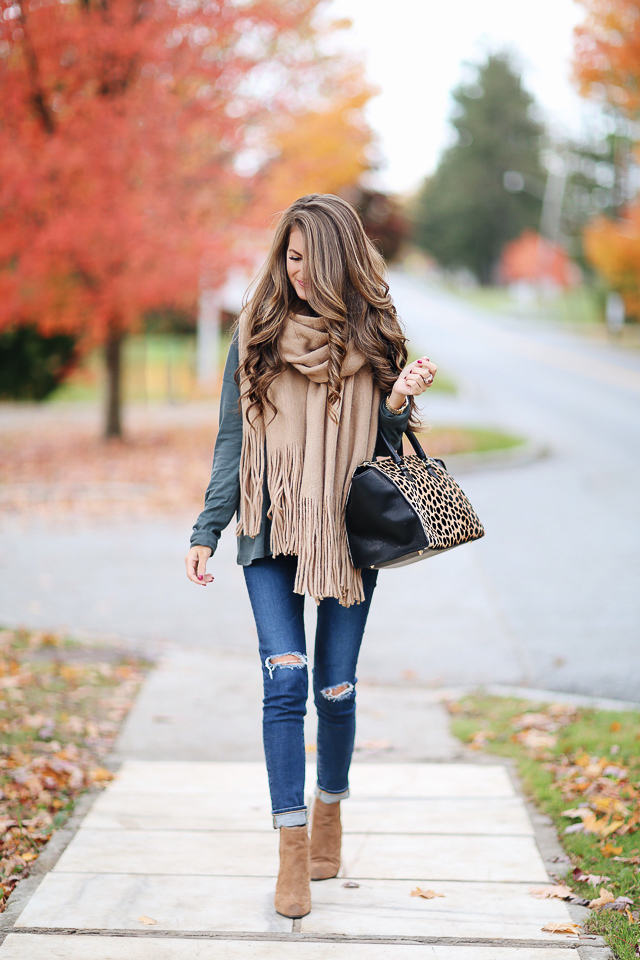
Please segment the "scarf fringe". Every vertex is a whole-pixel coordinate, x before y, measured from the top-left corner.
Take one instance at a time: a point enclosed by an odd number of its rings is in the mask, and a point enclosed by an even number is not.
[[[262,520],[263,498],[263,484],[265,453],[265,439],[263,423],[261,417],[253,426],[243,425],[243,431],[252,431],[252,436],[247,437],[247,442],[243,442],[239,472],[242,479],[241,487],[240,518],[236,528],[236,536],[245,535],[256,538],[260,531]]]
[[[360,571],[352,566],[348,549],[343,507],[326,498],[321,504],[312,499],[300,497],[303,472],[303,455],[300,449],[285,448],[268,457],[267,472],[271,503],[271,548],[273,556],[281,554],[299,556],[294,591],[299,594],[307,593],[318,602],[327,597],[337,598],[341,605],[347,606],[364,601],[364,593]]]

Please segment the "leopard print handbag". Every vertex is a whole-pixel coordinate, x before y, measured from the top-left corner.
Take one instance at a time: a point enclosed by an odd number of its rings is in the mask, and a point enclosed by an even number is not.
[[[484,536],[484,529],[467,497],[446,470],[444,461],[427,457],[413,431],[406,430],[407,435],[415,451],[413,455],[402,457],[380,433],[384,445],[388,448],[389,458],[363,462],[355,471],[348,494],[345,517],[349,550],[354,567],[378,569],[400,567],[441,553]]]

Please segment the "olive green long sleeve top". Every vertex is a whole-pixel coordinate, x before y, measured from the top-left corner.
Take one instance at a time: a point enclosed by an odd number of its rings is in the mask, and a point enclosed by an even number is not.
[[[243,420],[239,405],[240,392],[234,377],[239,364],[237,334],[232,341],[226,361],[221,392],[218,433],[215,445],[211,478],[206,491],[204,507],[193,528],[190,545],[209,546],[214,553],[222,532],[239,512],[240,498],[240,482],[239,473],[242,443]],[[270,507],[270,501],[265,472],[262,522],[259,534],[254,538],[244,535],[238,536],[237,563],[248,566],[255,559],[271,556],[270,541],[271,524],[267,515]],[[379,429],[392,446],[399,449],[409,418],[409,407],[401,414],[391,414],[382,399],[379,409]],[[385,450],[375,451],[384,454]]]

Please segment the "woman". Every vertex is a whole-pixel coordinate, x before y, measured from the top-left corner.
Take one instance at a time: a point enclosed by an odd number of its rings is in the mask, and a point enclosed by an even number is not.
[[[205,569],[222,531],[237,510],[238,562],[242,564],[258,632],[264,683],[263,737],[275,827],[280,829],[280,867],[275,896],[276,911],[296,919],[311,911],[310,881],[336,877],[340,864],[340,801],[348,797],[348,775],[354,742],[356,663],[377,576],[375,569],[356,570],[350,562],[343,513],[351,477],[358,464],[375,455],[378,428],[397,449],[414,410],[414,399],[432,383],[437,368],[426,356],[407,366],[407,349],[383,275],[384,262],[366,236],[356,211],[346,202],[333,195],[309,195],[295,202],[281,217],[266,264],[241,315],[226,364],[220,406],[220,424],[204,509],[195,525],[186,561],[188,579],[203,586],[214,579]],[[316,796],[309,842],[304,794],[305,756],[303,727],[308,689],[303,610],[305,592],[318,603],[312,687],[318,716]]]

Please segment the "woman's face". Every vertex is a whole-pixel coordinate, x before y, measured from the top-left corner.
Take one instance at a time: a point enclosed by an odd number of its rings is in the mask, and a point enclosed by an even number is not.
[[[305,292],[305,243],[304,238],[299,229],[295,228],[290,232],[286,256],[288,277],[295,291],[300,299],[306,300],[307,296]]]

